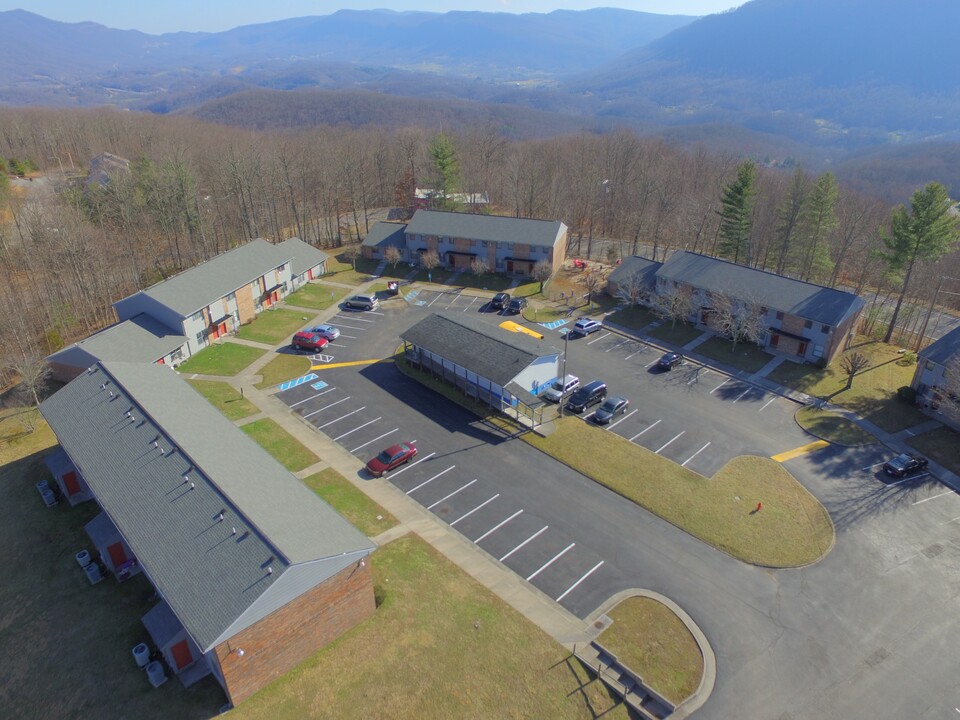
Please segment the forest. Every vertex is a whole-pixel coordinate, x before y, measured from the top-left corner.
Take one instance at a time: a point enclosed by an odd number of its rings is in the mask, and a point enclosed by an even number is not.
[[[295,236],[329,250],[360,241],[370,228],[375,210],[412,207],[414,187],[442,187],[489,194],[492,213],[562,221],[570,228],[569,255],[614,263],[621,256],[640,254],[662,260],[676,248],[720,256],[729,250],[726,206],[743,172],[742,158],[701,148],[683,149],[625,130],[602,134],[583,133],[545,139],[508,139],[497,126],[389,129],[316,126],[300,131],[253,131],[212,124],[198,119],[107,110],[1,109],[0,114],[0,159],[11,172],[0,179],[0,267],[7,281],[0,286],[0,299],[8,309],[0,322],[0,386],[28,372],[40,358],[115,321],[110,303],[257,236],[276,241]],[[884,257],[897,213],[889,204],[839,184],[832,174],[809,175],[801,168],[784,170],[753,163],[746,233],[737,243],[737,262],[862,294],[868,301],[865,330],[882,333],[907,275]],[[893,341],[914,344],[931,300],[945,306],[959,288],[940,280],[960,276],[958,255],[952,252],[939,259],[921,260],[912,269]],[[105,152],[129,161],[99,181],[86,179],[93,159]],[[452,153],[445,164],[435,161],[438,137]]]

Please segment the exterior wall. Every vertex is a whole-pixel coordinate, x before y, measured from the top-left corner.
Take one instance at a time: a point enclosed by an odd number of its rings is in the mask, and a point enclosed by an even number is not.
[[[513,381],[533,394],[537,394],[541,389],[549,386],[559,376],[559,355],[552,355],[539,358],[517,375]]]
[[[237,290],[235,294],[239,323],[242,325],[247,323],[254,319],[256,315],[255,304],[254,300],[255,296],[255,290],[250,284]]]
[[[558,238],[552,249],[550,258],[553,264],[554,272],[560,270],[563,264],[567,251],[569,230],[566,225],[562,225]]]
[[[80,472],[74,467],[69,469],[55,475],[54,478],[58,485],[63,495],[72,507],[82,502],[90,501],[95,497],[87,485]],[[78,492],[71,494],[68,490],[65,478],[69,473],[73,473],[79,488]]]
[[[237,705],[356,625],[375,614],[375,603],[369,559],[362,565],[352,565],[213,649],[211,663],[220,666],[213,671],[223,679],[226,692],[232,704]]]

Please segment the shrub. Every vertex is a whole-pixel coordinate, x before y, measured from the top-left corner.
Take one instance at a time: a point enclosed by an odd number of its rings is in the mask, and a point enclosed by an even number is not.
[[[916,392],[911,386],[903,386],[897,389],[897,397],[903,402],[913,405],[916,401]]]
[[[905,367],[911,366],[916,364],[917,360],[916,354],[910,351],[905,351],[902,355],[897,361],[897,365]]]

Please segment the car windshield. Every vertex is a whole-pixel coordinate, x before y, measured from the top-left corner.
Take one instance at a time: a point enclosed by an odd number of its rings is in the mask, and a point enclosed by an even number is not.
[[[616,408],[617,402],[616,400],[607,400],[601,407],[601,409],[608,412],[612,412]]]
[[[899,455],[892,459],[889,463],[892,466],[898,468],[904,468],[908,466],[910,462],[910,457],[906,455]]]
[[[380,462],[385,463],[389,463],[393,457],[386,449],[379,454],[377,458]]]

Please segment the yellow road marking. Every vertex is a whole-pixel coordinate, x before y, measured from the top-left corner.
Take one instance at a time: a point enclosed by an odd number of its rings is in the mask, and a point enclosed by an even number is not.
[[[380,362],[391,362],[395,359],[391,358],[380,359],[364,360],[336,363],[316,365],[312,365],[310,369],[313,371],[343,367],[356,366],[361,365],[372,364]]]
[[[527,327],[509,320],[500,323],[500,327],[507,330],[517,333],[524,333],[539,339],[543,339],[544,335],[537,332]]]
[[[782,463],[789,460],[825,447],[829,446],[830,442],[823,440],[819,440],[796,448],[773,456],[771,457],[774,461]]]

